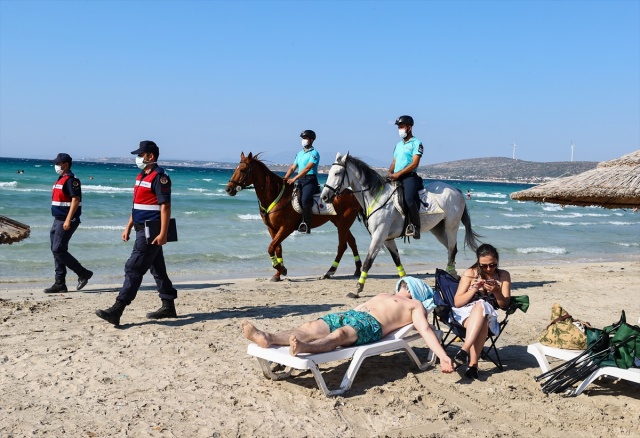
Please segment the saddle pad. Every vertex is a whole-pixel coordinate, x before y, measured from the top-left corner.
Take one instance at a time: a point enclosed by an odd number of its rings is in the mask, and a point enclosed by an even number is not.
[[[337,215],[334,207],[332,203],[326,203],[320,200],[320,194],[315,194],[313,197],[313,207],[312,211],[314,215]],[[303,212],[296,192],[294,190],[294,194],[291,202],[295,211],[300,214]]]
[[[421,201],[419,210],[419,214],[439,214],[444,212],[433,195],[426,190],[427,189],[423,189],[418,192]],[[398,193],[397,192],[393,194],[393,202],[396,209],[404,217],[405,214],[402,207],[400,206]]]

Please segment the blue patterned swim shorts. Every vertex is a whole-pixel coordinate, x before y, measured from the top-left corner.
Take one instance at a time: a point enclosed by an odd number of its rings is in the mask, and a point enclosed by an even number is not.
[[[382,329],[378,321],[368,313],[352,310],[344,312],[329,314],[320,318],[322,320],[326,322],[332,332],[342,327],[347,326],[354,328],[358,336],[357,341],[352,345],[361,345],[378,341],[382,336]]]

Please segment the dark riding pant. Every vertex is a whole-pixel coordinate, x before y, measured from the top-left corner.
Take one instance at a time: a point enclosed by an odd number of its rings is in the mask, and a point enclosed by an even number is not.
[[[166,299],[173,300],[177,298],[177,292],[168,276],[165,263],[162,246],[147,244],[144,227],[136,226],[136,237],[133,249],[130,257],[125,265],[125,277],[123,285],[117,298],[118,301],[122,301],[129,304],[134,300],[141,284],[145,274],[149,269],[154,278],[159,292],[160,299]]]
[[[55,219],[50,232],[51,250],[54,258],[55,270],[55,283],[65,283],[66,273],[68,268],[74,272],[79,276],[83,276],[87,271],[74,256],[68,252],[68,245],[70,240],[80,223],[80,219],[77,218],[71,222],[71,226],[69,230],[64,230],[64,220]]]
[[[416,228],[420,228],[419,204],[420,202],[418,192],[423,189],[423,181],[421,177],[417,175],[418,174],[414,172],[408,175],[407,175],[400,179],[402,183],[405,205],[411,222]]]
[[[301,191],[301,198],[300,200],[302,207],[313,207],[313,197],[315,194],[320,192],[317,176],[315,175],[306,175],[298,179],[297,181]]]

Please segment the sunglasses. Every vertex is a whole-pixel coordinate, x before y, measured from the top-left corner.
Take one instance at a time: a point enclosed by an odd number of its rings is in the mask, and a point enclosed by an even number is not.
[[[490,263],[488,264],[478,264],[479,267],[483,269],[489,268],[493,268],[497,267],[498,264],[496,263]]]

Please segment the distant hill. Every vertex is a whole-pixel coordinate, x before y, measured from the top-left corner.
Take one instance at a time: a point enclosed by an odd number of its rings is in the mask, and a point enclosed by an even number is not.
[[[590,170],[596,167],[598,163],[588,161],[536,162],[526,161],[502,157],[491,157],[487,158],[478,158],[461,160],[418,167],[419,174],[424,177],[432,179],[448,179],[477,181],[481,180],[490,181],[519,182],[528,183],[540,183],[548,180],[580,173]]]

